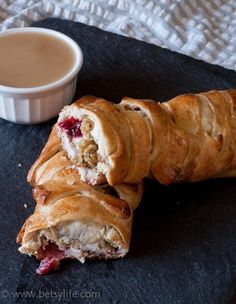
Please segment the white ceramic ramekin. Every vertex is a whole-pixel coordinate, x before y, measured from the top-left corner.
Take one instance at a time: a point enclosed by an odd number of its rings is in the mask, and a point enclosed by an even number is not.
[[[46,121],[58,115],[63,106],[68,104],[71,102],[75,92],[77,79],[77,75],[83,63],[83,54],[76,42],[67,36],[59,32],[53,30],[31,27],[27,28],[19,28],[7,30],[0,33],[0,36],[15,34],[24,32],[27,33],[44,33],[62,39],[64,43],[68,44],[74,52],[75,56],[75,61],[71,70],[64,76],[60,79],[44,86],[27,88],[17,88],[0,85],[0,117],[14,123],[29,124],[33,124]]]

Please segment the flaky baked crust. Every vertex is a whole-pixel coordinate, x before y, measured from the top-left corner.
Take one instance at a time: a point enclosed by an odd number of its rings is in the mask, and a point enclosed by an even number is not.
[[[35,162],[30,169],[27,177],[27,181],[34,187],[38,185],[43,185],[49,182],[57,184],[63,184],[72,185],[76,183],[85,187],[92,190],[99,189],[100,186],[96,186],[95,188],[81,181],[79,173],[76,167],[69,159],[65,150],[63,150],[56,128],[54,125],[46,143],[41,153],[38,158]],[[130,206],[132,210],[135,210],[138,206],[141,200],[143,192],[143,182],[139,180],[139,183],[135,184],[118,184],[112,187],[118,194],[121,199],[127,202]],[[103,188],[108,186],[106,183],[101,186]]]
[[[37,256],[41,246],[40,236],[45,230],[56,229],[69,223],[80,222],[84,225],[96,224],[105,229],[112,229],[112,233],[109,233],[105,240],[114,247],[119,249],[112,251],[95,251],[85,250],[81,253],[84,258],[115,258],[123,256],[128,252],[132,227],[133,211],[139,204],[142,196],[143,188],[142,182],[135,185],[117,185],[113,188],[106,184],[97,186],[92,186],[81,181],[80,176],[77,170],[61,147],[57,132],[54,126],[47,142],[39,157],[30,169],[27,179],[30,184],[34,187],[33,191],[33,195],[36,202],[36,207],[34,213],[26,220],[17,237],[17,242],[21,244],[21,252]]]
[[[101,154],[106,166],[109,166],[109,172],[105,177],[111,182],[114,178],[117,182],[115,183],[119,185],[119,180],[123,182],[129,171],[130,159],[129,161],[130,153],[129,151],[130,147],[129,140],[131,136],[129,130],[126,126],[126,120],[112,104],[103,99],[88,96],[69,106],[65,107],[60,116],[63,121],[64,115],[68,110],[74,117],[89,117],[94,123],[98,129],[101,136],[97,138],[97,144],[104,148]],[[71,158],[71,160],[77,167],[77,162]],[[140,178],[138,178],[131,182],[139,182]],[[117,170],[117,168],[122,168],[122,170]],[[67,149],[64,145],[64,150],[68,150]]]
[[[210,91],[205,93],[180,95],[167,102],[161,103],[150,100],[139,100],[126,97],[118,105],[113,105],[107,101],[92,97],[85,97],[62,111],[62,120],[70,107],[77,111],[70,111],[70,115],[76,114],[83,109],[84,113],[93,120],[95,124],[103,125],[99,139],[95,139],[97,144],[106,148],[109,152],[105,154],[103,161],[110,167],[103,172],[109,184],[114,185],[122,183],[134,183],[146,176],[152,176],[161,183],[167,185],[175,182],[186,181],[198,181],[211,178],[236,176],[236,90],[226,90],[224,91]],[[96,113],[96,119],[93,118],[92,113]]]
[[[235,176],[236,162],[236,90],[228,90],[224,91],[211,91],[199,94],[183,94],[164,103],[155,103],[147,101],[142,101],[125,98],[121,103],[134,106],[138,106],[149,118],[153,136],[153,147],[151,155],[151,162],[150,173],[160,182],[164,184],[168,184],[181,181],[198,181],[206,179],[231,176]]]
[[[99,157],[109,169],[104,174],[109,184],[114,185],[128,182],[132,184],[137,183],[145,176],[149,174],[150,160],[149,155],[151,147],[151,135],[148,122],[139,114],[134,111],[127,111],[118,105],[117,106],[103,99],[89,96],[83,98],[71,105],[64,108],[60,115],[57,127],[60,130],[59,123],[65,119],[72,116],[82,120],[84,117],[88,117],[94,124],[99,131],[99,135],[96,139],[96,143],[101,151]],[[80,169],[80,165],[68,154],[72,162]],[[68,149],[61,139],[64,150],[68,152]],[[86,183],[92,181],[85,178]],[[59,132],[60,138],[62,138],[60,131]]]
[[[69,163],[67,153],[61,149],[61,144],[58,136],[57,131],[55,126],[53,126],[52,130],[46,143],[39,157],[31,167],[28,173],[27,177],[27,181],[33,186],[39,185],[43,183],[51,178],[58,172],[64,169],[69,168]],[[75,175],[76,179],[80,181],[79,176]]]
[[[53,228],[71,222],[79,221],[85,224],[95,223],[105,227],[109,226],[115,228],[116,233],[113,233],[109,239],[110,244],[117,243],[119,246],[120,257],[128,251],[131,233],[132,219],[132,211],[126,202],[118,198],[114,198],[113,196],[97,191],[88,185],[75,183],[71,185],[57,183],[53,182],[48,182],[41,186],[36,186],[34,189],[34,198],[36,201],[36,207],[34,213],[26,221],[19,233],[16,242],[21,243],[22,247],[28,247],[27,244],[32,238],[33,235],[36,239],[42,230]],[[37,255],[33,246],[31,251],[29,247],[28,254]],[[115,253],[114,257],[118,257]]]

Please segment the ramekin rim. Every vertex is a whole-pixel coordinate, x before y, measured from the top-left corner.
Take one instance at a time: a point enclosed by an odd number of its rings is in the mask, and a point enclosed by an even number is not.
[[[75,54],[75,62],[73,66],[68,73],[61,78],[55,81],[42,86],[23,88],[5,86],[0,84],[0,94],[2,92],[8,95],[13,94],[26,94],[37,93],[54,90],[61,87],[67,83],[77,75],[81,68],[83,63],[83,54],[81,49],[79,45],[71,38],[65,34],[55,30],[45,28],[35,27],[26,27],[22,28],[16,28],[8,29],[2,32],[0,32],[0,36],[4,36],[10,34],[26,32],[39,32],[43,33],[48,34],[55,37],[56,36],[60,38],[72,48]]]

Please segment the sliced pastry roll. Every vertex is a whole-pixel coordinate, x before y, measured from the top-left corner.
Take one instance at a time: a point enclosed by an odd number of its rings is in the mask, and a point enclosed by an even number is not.
[[[19,251],[24,254],[33,255],[42,262],[36,272],[39,274],[45,274],[58,268],[61,260],[72,258],[83,262],[88,258],[96,258],[103,259],[123,257],[128,252],[132,227],[133,211],[139,204],[142,196],[143,186],[141,182],[135,185],[118,185],[112,188],[107,184],[96,186],[92,186],[82,182],[78,172],[72,165],[66,154],[61,149],[56,130],[54,127],[46,145],[38,159],[32,167],[28,175],[28,181],[34,186],[33,195],[36,202],[36,207],[34,213],[26,220],[17,237],[17,242],[21,244]]]
[[[36,186],[33,191],[36,202],[36,207],[34,212],[26,221],[19,233],[16,241],[21,244],[19,251],[22,253],[35,256],[41,263],[37,271],[38,274],[46,274],[51,271],[57,269],[61,260],[69,258],[77,259],[82,262],[89,258],[94,258],[105,259],[122,257],[128,252],[131,234],[133,213],[132,207],[125,200],[120,198],[122,195],[129,200],[134,198],[139,200],[133,201],[133,206],[137,206],[140,200],[137,196],[138,192],[141,196],[141,185],[133,187],[126,186],[123,192],[122,187],[117,191],[109,186],[99,186],[95,188],[84,183],[68,185],[63,182],[61,183],[53,181],[40,186]]]
[[[199,181],[205,179],[232,176],[236,176],[236,90],[227,90],[223,91],[211,91],[199,94],[186,94],[178,96],[167,102],[161,103],[149,100],[138,100],[125,97],[120,104],[113,105],[107,101],[95,98],[86,97],[71,105],[64,108],[59,117],[57,127],[62,144],[69,157],[77,167],[83,181],[93,184],[99,184],[100,180],[107,180],[110,185],[125,183],[134,183],[147,176],[151,176],[163,184],[169,184],[181,181]]]
[[[65,107],[59,116],[57,127],[59,135],[63,148],[77,168],[83,181],[92,184],[97,184],[102,183],[107,180],[110,185],[125,183],[136,183],[149,174],[150,160],[149,155],[151,147],[151,131],[148,124],[145,119],[135,112],[131,112],[124,115],[123,108],[112,104],[102,99],[88,96],[83,98],[69,106]]]

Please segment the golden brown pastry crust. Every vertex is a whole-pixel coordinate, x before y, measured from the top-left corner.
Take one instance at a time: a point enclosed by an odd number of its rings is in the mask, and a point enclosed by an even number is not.
[[[68,222],[79,221],[90,224],[91,223],[99,224],[103,226],[109,226],[114,227],[119,234],[122,243],[122,247],[126,252],[128,251],[131,234],[132,220],[132,211],[127,203],[119,198],[115,198],[109,195],[94,190],[92,186],[87,185],[83,183],[81,184],[76,183],[70,186],[63,184],[57,183],[53,182],[48,182],[41,186],[37,186],[34,189],[34,197],[37,203],[34,213],[26,221],[19,233],[17,238],[17,242],[23,245],[31,238],[32,233],[39,233],[41,230],[55,227],[59,224]],[[117,234],[114,234],[110,240],[112,242],[116,241]]]
[[[116,179],[116,184],[119,184],[119,180],[123,181],[129,169],[129,155],[128,151],[129,147],[129,137],[130,139],[129,129],[125,127],[125,120],[120,114],[112,105],[112,104],[100,98],[91,97],[90,95],[85,98],[83,98],[70,106],[65,107],[61,114],[65,113],[68,109],[76,116],[80,115],[83,117],[88,116],[95,124],[99,125],[99,129],[101,133],[101,138],[102,142],[101,145],[105,147],[105,154],[109,156],[109,173],[107,177],[108,180]],[[72,159],[70,160],[77,166],[77,161]],[[103,154],[101,157],[107,160]],[[116,170],[120,167],[122,170]],[[102,184],[104,181],[102,178]]]
[[[115,232],[109,236],[109,242],[119,244],[121,250],[114,253],[107,253],[107,258],[116,258],[125,254],[129,248],[131,233],[133,215],[133,211],[139,204],[142,196],[143,188],[142,182],[136,185],[116,185],[113,190],[118,194],[115,196],[106,191],[109,185],[103,185],[94,187],[83,182],[81,182],[79,174],[75,167],[70,161],[66,154],[61,147],[57,132],[54,126],[47,142],[39,157],[30,170],[28,176],[28,182],[34,187],[33,194],[36,204],[35,212],[26,220],[17,237],[17,242],[27,249],[30,254],[37,256],[37,252],[26,244],[41,233],[39,232],[47,229],[54,228],[61,224],[80,221],[81,223],[96,224],[106,227],[113,227]],[[101,257],[99,252],[84,252],[84,257]],[[102,258],[106,257],[103,253]]]
[[[68,112],[67,116],[69,117],[72,113],[76,119],[80,119],[84,116],[89,117],[94,123],[99,125],[101,131],[100,138],[97,139],[98,146],[104,146],[106,151],[105,156],[101,154],[101,158],[104,158],[109,167],[109,171],[105,174],[107,180],[110,185],[116,185],[121,183],[138,183],[142,178],[148,174],[150,165],[150,160],[149,155],[151,147],[151,133],[149,129],[149,124],[138,114],[132,111],[127,110],[123,107],[119,106],[115,106],[105,100],[99,98],[88,96],[79,100],[70,106],[64,108],[59,118],[59,122],[65,118],[64,114]],[[74,164],[79,167],[79,165],[71,159]],[[64,150],[68,149],[64,145]]]
[[[211,91],[199,94],[183,94],[163,103],[159,103],[148,100],[137,100],[125,97],[120,104],[114,106],[108,102],[94,98],[89,99],[83,98],[82,102],[78,101],[76,106],[103,113],[98,119],[107,126],[101,136],[106,139],[109,148],[116,147],[117,154],[108,154],[107,158],[111,167],[106,174],[107,181],[111,185],[123,183],[133,183],[146,176],[152,176],[163,184],[169,184],[181,181],[197,181],[212,178],[232,176],[236,176],[236,121],[235,116],[236,90],[227,90],[223,91]],[[126,124],[116,123],[125,120]]]
[[[96,189],[91,186],[86,184],[81,181],[79,173],[75,166],[69,159],[66,152],[62,149],[61,145],[56,128],[54,125],[44,148],[38,158],[32,166],[29,171],[27,178],[27,180],[33,187],[44,184],[50,181],[53,183],[72,185],[75,183],[84,187],[90,187],[87,189]],[[114,190],[118,193],[121,199],[125,201],[130,205],[132,210],[135,210],[138,206],[142,197],[143,189],[143,182],[139,180],[139,183],[135,184],[118,184],[113,186]],[[98,189],[101,186],[97,186]]]
[[[236,99],[235,90],[230,90],[226,91],[212,91],[200,94],[188,94],[177,97],[161,105],[167,110],[171,120],[173,121],[169,137],[175,139],[175,142],[179,142],[178,147],[174,155],[167,157],[162,154],[162,159],[160,158],[154,170],[157,177],[166,176],[167,183],[179,181],[197,181],[211,178],[224,177],[236,169],[236,128],[235,111]],[[171,148],[175,146],[171,139],[167,144]]]
[[[135,111],[140,114],[140,111],[142,116],[149,128],[150,137],[151,139],[149,157],[149,171],[148,176],[155,177],[154,173],[152,168],[155,167],[155,163],[159,156],[165,144],[166,138],[166,132],[170,127],[169,121],[164,110],[160,107],[158,103],[152,100],[141,100],[129,98],[130,97],[124,97],[119,105],[124,108],[129,106],[130,110]],[[144,145],[140,145],[140,149],[142,149]],[[165,132],[162,131],[165,130]]]
[[[59,171],[67,166],[68,166],[68,160],[66,156],[66,159],[63,156],[67,154],[61,150],[61,145],[60,140],[57,133],[56,126],[53,126],[52,130],[46,143],[40,155],[33,165],[31,167],[28,173],[27,177],[27,181],[33,186],[40,184],[41,184],[50,177],[50,175]],[[54,158],[53,157],[58,153],[60,153],[61,157],[57,156],[55,160],[57,164],[53,164],[54,160]],[[52,169],[50,171],[49,169],[49,174],[47,174],[47,166],[48,166]],[[64,161],[62,160],[66,160],[66,162],[62,162]]]

